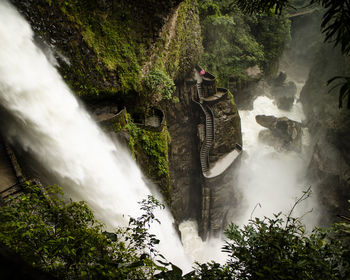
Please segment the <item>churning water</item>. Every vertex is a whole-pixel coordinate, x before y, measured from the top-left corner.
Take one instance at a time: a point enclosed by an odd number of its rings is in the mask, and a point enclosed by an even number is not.
[[[270,217],[280,212],[287,215],[298,198],[308,188],[305,177],[309,159],[310,141],[307,129],[303,129],[302,144],[302,150],[300,153],[292,151],[280,150],[266,144],[259,140],[259,132],[265,129],[256,122],[255,115],[272,115],[276,117],[287,117],[292,120],[301,122],[305,119],[300,102],[295,101],[291,111],[280,110],[274,103],[270,96],[268,86],[264,90],[265,95],[258,97],[254,102],[254,108],[250,111],[240,111],[242,125],[243,143],[245,154],[242,159],[242,163],[239,169],[239,175],[237,181],[233,183],[241,196],[241,202],[237,217],[233,220],[238,224],[246,224],[250,218],[267,216]],[[316,198],[313,194],[309,199],[297,207],[294,216],[301,217],[306,213],[312,210],[316,204]],[[317,213],[310,213],[304,217],[304,222],[311,227],[317,224]],[[296,95],[296,100],[298,99],[303,82],[297,84],[298,91]]]
[[[56,180],[73,199],[80,200],[85,200],[94,211],[95,215],[110,228],[125,224],[127,215],[137,217],[140,213],[138,202],[147,197],[151,192],[143,180],[142,175],[134,161],[127,152],[113,142],[104,134],[74,97],[56,70],[50,63],[45,55],[33,42],[33,33],[29,25],[14,8],[4,1],[0,1],[0,102],[2,109],[16,120],[7,127],[6,136],[10,141],[18,143],[23,149],[32,154],[35,158]],[[183,252],[182,246],[172,225],[173,220],[169,212],[163,211],[156,216],[161,220],[161,226],[156,226],[152,229],[161,240],[160,249],[169,260],[187,269],[191,266]]]
[[[260,141],[259,134],[264,128],[255,121],[255,115],[272,115],[278,117],[287,117],[292,120],[301,122],[305,119],[300,103],[295,101],[291,111],[282,111],[275,105],[267,86],[263,90],[264,94],[255,99],[253,109],[240,111],[244,153],[242,157],[240,166],[234,171],[238,173],[236,181],[232,182],[232,187],[239,198],[239,205],[232,205],[235,209],[236,214],[231,221],[241,226],[246,225],[250,219],[256,217],[263,218],[264,216],[273,218],[273,214],[279,213],[288,214],[296,201],[308,187],[305,182],[306,169],[309,162],[309,139],[307,130],[303,129],[302,149],[301,153],[290,151],[279,150]],[[213,259],[223,264],[228,256],[220,251],[225,242],[220,238],[213,238],[203,241],[198,237],[197,223],[193,221],[186,221],[180,224],[180,230],[182,234],[182,242],[191,259],[201,262],[206,262]],[[313,213],[303,216],[317,205],[314,195],[295,209],[294,217],[303,217],[303,222],[311,228],[317,224],[317,214]],[[304,83],[300,81],[297,85],[298,90],[296,100]]]

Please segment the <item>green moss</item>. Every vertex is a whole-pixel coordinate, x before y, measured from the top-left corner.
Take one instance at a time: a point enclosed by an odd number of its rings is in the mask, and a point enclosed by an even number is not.
[[[134,123],[131,116],[125,111],[118,120],[114,119],[113,122],[107,122],[103,124],[104,127],[115,132],[118,132],[123,130],[128,132],[129,136],[129,148],[134,158],[140,165],[145,173],[159,186],[162,193],[169,204],[170,200],[170,175],[169,170],[168,147],[170,140],[170,135],[165,124],[160,131],[152,131],[148,130],[144,127],[140,127]]]
[[[178,7],[176,12],[177,14],[175,26],[168,31],[155,45],[154,52],[155,54],[155,58],[152,62],[152,66],[149,72],[156,69],[165,72],[169,77],[171,79],[176,81],[184,78],[193,68],[198,62],[202,53],[202,44],[200,32],[200,27],[197,0],[184,0]]]
[[[168,53],[164,61],[165,68],[167,72],[174,80],[183,78],[198,62],[202,53],[202,44],[200,32],[200,26],[197,0],[185,0],[180,5],[178,9],[178,16],[177,18],[175,34],[169,45]]]
[[[137,55],[143,53],[132,37],[127,22],[120,21],[117,14],[109,12],[104,12],[98,9],[96,4],[90,1],[88,4],[75,0],[70,1],[58,1],[57,3],[62,11],[81,31],[83,39],[87,44],[95,53],[99,62],[109,71],[115,71],[118,78],[118,87],[112,89],[111,92],[115,93],[119,91],[126,93],[130,91],[137,91],[141,89],[141,81],[140,60]],[[100,66],[99,72],[103,71]],[[95,94],[99,92],[94,91]],[[89,87],[85,90],[88,91]]]
[[[168,142],[170,138],[168,131],[164,128],[161,132],[157,132],[149,131],[141,128],[138,132],[138,144],[142,150],[150,159],[153,164],[149,164],[149,173],[158,176],[156,177],[169,176],[168,157]]]
[[[236,110],[236,105],[233,94],[228,90],[228,95],[231,103]]]
[[[166,125],[160,132],[145,130],[147,129],[137,128],[136,133],[136,137],[133,139],[134,143],[134,147],[138,158],[143,161],[141,164],[145,172],[149,175],[152,180],[158,184],[163,195],[169,204],[170,200],[170,179],[169,168],[168,149],[168,145],[170,141],[170,136],[166,127]]]
[[[167,99],[171,99],[172,95],[176,89],[173,81],[164,71],[157,68],[156,68],[149,72],[148,74],[145,78],[144,82],[146,87],[152,94],[156,94],[159,93],[163,98]]]

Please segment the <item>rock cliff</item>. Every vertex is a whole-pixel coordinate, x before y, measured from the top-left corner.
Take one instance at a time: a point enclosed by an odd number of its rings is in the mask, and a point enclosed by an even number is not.
[[[201,30],[196,0],[148,1],[74,1],[26,0],[22,1],[10,0],[31,24],[34,31],[37,45],[42,48],[75,93],[80,96],[87,107],[104,129],[122,139],[129,147],[133,156],[137,160],[146,176],[156,183],[170,206],[177,222],[190,218],[201,221],[203,197],[202,191],[203,179],[199,151],[201,143],[198,134],[198,125],[203,124],[203,114],[191,98],[191,86],[185,82],[193,77],[193,70],[200,58],[202,51]],[[209,158],[212,163],[235,148],[235,143],[241,144],[240,119],[232,96],[227,95],[212,105],[215,118],[215,133],[217,137]]]
[[[310,182],[318,194],[321,203],[325,212],[320,223],[327,224],[335,221],[336,214],[344,214],[349,207],[347,202],[350,196],[350,113],[348,109],[338,109],[338,91],[329,92],[330,87],[327,87],[326,82],[332,77],[340,75],[350,75],[349,58],[341,55],[340,50],[331,48],[333,47],[325,44],[317,55],[308,79],[301,93],[301,101],[307,118],[306,124],[309,129],[314,140],[314,150],[309,168]]]

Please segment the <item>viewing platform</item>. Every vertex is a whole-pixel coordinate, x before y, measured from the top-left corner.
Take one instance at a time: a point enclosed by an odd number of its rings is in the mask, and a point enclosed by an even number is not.
[[[213,146],[215,139],[215,118],[211,106],[227,97],[228,93],[228,89],[224,88],[216,88],[216,80],[215,76],[203,70],[198,65],[194,71],[194,79],[186,81],[190,85],[196,85],[195,93],[192,97],[192,101],[198,105],[203,113],[205,118],[204,130],[200,132],[201,138],[200,159],[202,171],[205,178],[212,178],[218,176],[228,168],[236,159],[240,154],[242,150],[241,146],[238,143],[233,150],[222,157],[211,166],[209,159],[210,151]]]

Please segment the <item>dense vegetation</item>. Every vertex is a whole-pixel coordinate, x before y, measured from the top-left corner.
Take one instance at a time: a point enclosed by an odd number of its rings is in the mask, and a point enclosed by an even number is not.
[[[221,84],[226,86],[230,80],[244,80],[248,79],[245,69],[257,65],[268,75],[277,71],[278,60],[281,55],[289,36],[289,22],[286,18],[278,16],[272,16],[264,14],[244,15],[237,6],[232,4],[232,1],[222,0],[218,1],[208,0],[200,2],[200,16],[202,28],[204,52],[201,62],[204,67],[217,76]]]
[[[350,54],[350,16],[349,12],[350,0],[311,0],[306,1],[309,5],[318,4],[325,9],[325,12],[322,19],[321,27],[325,42],[329,42],[333,43],[335,47],[340,46],[342,54],[349,56]],[[257,0],[253,1],[241,0],[237,0],[237,5],[245,12],[252,14],[268,13],[272,9],[274,9],[275,13],[281,14],[287,7],[293,7],[294,1],[290,0]],[[347,98],[347,108],[350,109],[350,77],[344,76],[336,76],[328,81],[328,85],[333,84],[333,89],[339,87],[339,107],[343,107],[343,100]],[[305,3],[305,1],[295,1],[298,7],[299,2]],[[234,6],[236,2],[231,2],[230,6]],[[337,81],[338,83],[334,86],[333,82]]]
[[[115,233],[109,233],[103,232],[103,225],[95,220],[92,212],[84,202],[72,202],[66,203],[61,196],[63,192],[57,187],[53,186],[47,187],[45,192],[37,185],[27,183],[24,187],[24,194],[17,198],[12,200],[5,206],[0,209],[0,241],[17,252],[28,262],[34,266],[48,272],[61,279],[145,279],[154,273],[155,265],[149,255],[139,253],[139,249],[143,247],[151,236],[142,230],[149,224],[145,216],[138,220],[134,219],[129,227],[125,229],[117,229]],[[158,206],[151,201],[147,206],[151,209]],[[132,236],[133,242],[124,242]]]
[[[222,250],[228,254],[227,262],[223,265],[213,262],[196,265],[193,271],[183,276],[179,268],[169,263],[158,252],[155,245],[159,243],[157,237],[147,232],[151,223],[157,220],[153,213],[153,209],[163,206],[151,196],[139,204],[144,213],[140,218],[130,218],[129,226],[125,228],[117,228],[113,233],[103,231],[103,225],[95,219],[92,212],[84,202],[63,202],[61,189],[54,186],[47,187],[45,192],[41,187],[27,182],[24,187],[24,192],[21,196],[11,199],[8,204],[0,209],[0,242],[8,246],[17,252],[29,263],[61,279],[326,279],[347,279],[350,275],[350,251],[349,247],[350,235],[350,225],[345,223],[336,225],[327,230],[317,228],[310,234],[306,234],[303,226],[298,219],[293,218],[289,215],[286,219],[282,219],[280,214],[270,218],[252,220],[242,229],[232,223],[225,232],[228,241]]]

